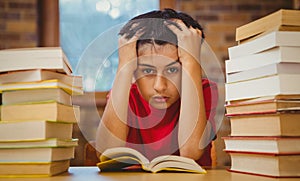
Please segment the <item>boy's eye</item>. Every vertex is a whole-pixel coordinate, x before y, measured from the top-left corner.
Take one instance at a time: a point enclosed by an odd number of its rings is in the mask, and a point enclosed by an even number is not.
[[[156,72],[152,69],[144,69],[141,71],[145,74],[154,74]]]
[[[168,68],[167,71],[169,73],[174,73],[178,72],[178,68],[174,67],[170,67],[172,68]]]

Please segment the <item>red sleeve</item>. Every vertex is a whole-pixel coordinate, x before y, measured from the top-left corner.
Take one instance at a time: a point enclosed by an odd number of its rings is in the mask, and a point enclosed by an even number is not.
[[[209,120],[213,128],[214,133],[216,133],[216,125],[215,120],[216,110],[218,102],[218,89],[216,83],[212,82],[213,81],[208,81],[208,79],[203,79],[202,82],[204,99],[205,103],[206,115],[208,122]]]

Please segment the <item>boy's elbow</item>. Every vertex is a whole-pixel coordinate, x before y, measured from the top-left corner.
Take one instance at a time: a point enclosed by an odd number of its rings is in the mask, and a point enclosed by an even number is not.
[[[183,147],[179,149],[180,153],[180,157],[181,156],[193,159],[194,160],[199,160],[203,154],[204,151],[201,149],[200,149],[193,147],[187,148],[189,147]]]

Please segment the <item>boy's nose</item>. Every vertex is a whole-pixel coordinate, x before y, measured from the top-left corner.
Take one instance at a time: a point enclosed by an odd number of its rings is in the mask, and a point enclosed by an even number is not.
[[[155,81],[154,84],[154,88],[156,92],[161,93],[165,91],[167,87],[167,82],[166,78],[161,75],[156,75]]]

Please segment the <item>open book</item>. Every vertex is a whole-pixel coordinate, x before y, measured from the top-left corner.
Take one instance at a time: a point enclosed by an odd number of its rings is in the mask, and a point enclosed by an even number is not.
[[[150,162],[146,157],[136,150],[130,148],[124,147],[118,147],[105,150],[100,157],[100,161],[97,165],[100,171],[120,171],[125,170],[131,166],[140,165],[142,170],[150,172],[155,173],[162,171],[187,172],[194,173],[206,173],[206,171],[193,160],[189,158],[171,155],[166,155],[157,157]]]

